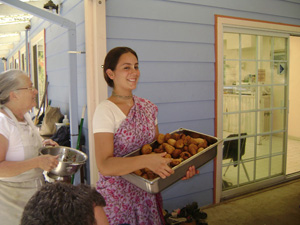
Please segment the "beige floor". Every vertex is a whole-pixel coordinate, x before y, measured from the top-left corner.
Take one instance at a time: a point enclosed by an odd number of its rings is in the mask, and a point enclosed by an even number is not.
[[[289,182],[246,195],[225,201],[210,207],[202,208],[203,211],[207,213],[208,216],[206,221],[208,225],[300,225],[300,178]]]

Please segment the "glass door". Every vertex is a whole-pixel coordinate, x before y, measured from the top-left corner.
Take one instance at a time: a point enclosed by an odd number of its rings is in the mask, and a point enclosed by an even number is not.
[[[285,168],[287,128],[287,97],[288,75],[287,71],[288,59],[287,55],[288,43],[288,37],[252,34],[240,32],[224,32],[223,37],[223,139],[224,140],[223,151],[222,170],[223,190],[233,189],[247,184],[256,182],[279,176],[284,174]]]

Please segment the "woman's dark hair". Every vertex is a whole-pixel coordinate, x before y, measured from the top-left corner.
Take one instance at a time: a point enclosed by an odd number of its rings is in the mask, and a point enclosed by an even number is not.
[[[126,53],[131,53],[136,56],[136,57],[138,61],[138,57],[135,51],[128,47],[115,47],[108,52],[105,58],[103,68],[104,77],[108,85],[109,86],[113,88],[114,87],[114,83],[112,79],[110,79],[107,73],[106,74],[107,69],[112,69],[110,70],[114,71],[116,67],[121,56]]]

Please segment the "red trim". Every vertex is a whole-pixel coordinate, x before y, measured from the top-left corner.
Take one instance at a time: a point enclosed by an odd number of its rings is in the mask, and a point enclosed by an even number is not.
[[[268,21],[253,19],[246,18],[236,17],[231,16],[219,15],[215,15],[215,18],[226,18],[235,19],[248,21],[259,22],[263,23],[274,24],[288,26],[296,27],[300,27],[299,25],[289,24],[276,22]]]
[[[218,33],[218,17],[219,16],[215,15],[215,102],[214,106],[215,114],[214,133],[214,136],[217,137],[218,130],[217,129],[218,120],[217,116],[217,112],[218,106],[217,108],[218,98],[218,90],[217,92],[218,86],[218,65],[217,67],[218,59],[218,53],[217,55],[218,49],[217,35]],[[217,160],[215,156],[214,161],[214,167],[213,186],[213,204],[216,204],[216,182],[217,184],[216,178]]]

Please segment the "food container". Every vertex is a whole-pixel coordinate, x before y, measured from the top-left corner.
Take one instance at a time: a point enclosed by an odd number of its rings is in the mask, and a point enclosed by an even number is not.
[[[217,147],[221,140],[215,137],[194,131],[182,128],[169,133],[183,133],[192,137],[193,138],[201,138],[206,139],[209,145],[207,148],[185,160],[178,165],[172,168],[175,173],[164,179],[158,177],[152,180],[146,179],[133,173],[128,174],[122,176],[123,178],[142,189],[150,193],[158,193],[162,191],[185,176],[187,171],[189,167],[194,165],[197,169],[202,166],[214,158],[217,154]],[[136,156],[141,154],[140,151],[142,149],[138,149],[133,152],[124,156],[125,157]],[[150,145],[154,148],[159,145],[156,140]]]
[[[79,170],[82,165],[86,163],[87,159],[88,158],[86,154],[76,149],[75,149],[68,147],[63,146],[60,146],[56,147],[43,147],[39,149],[39,154],[44,155],[49,154],[54,156],[59,155],[58,160],[59,162],[56,168],[55,168],[50,171],[50,174],[63,177],[64,176],[70,176],[74,174]]]

